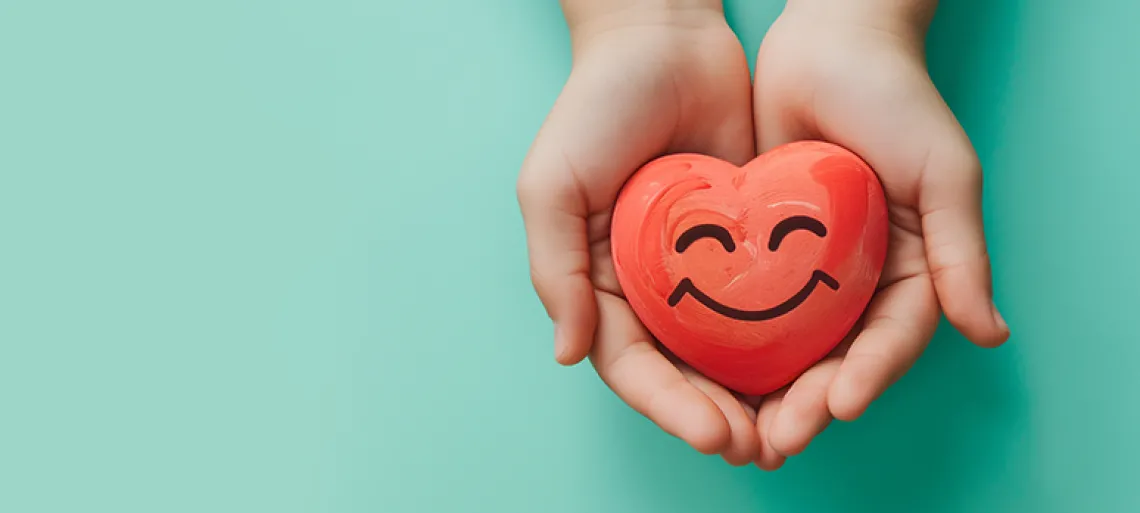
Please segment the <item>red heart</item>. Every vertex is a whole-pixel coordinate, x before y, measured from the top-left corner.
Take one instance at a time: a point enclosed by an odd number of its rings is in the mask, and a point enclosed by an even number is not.
[[[881,273],[887,249],[888,223],[884,194],[872,169],[854,153],[828,142],[804,141],[777,147],[741,168],[711,157],[691,154],[668,155],[643,166],[624,187],[615,206],[611,234],[613,259],[621,287],[631,307],[654,336],[675,355],[701,373],[731,389],[749,395],[766,394],[786,385],[833,350],[853,327],[870,301]]]

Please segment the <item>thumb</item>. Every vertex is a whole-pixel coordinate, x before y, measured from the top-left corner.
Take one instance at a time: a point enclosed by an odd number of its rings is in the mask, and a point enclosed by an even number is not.
[[[966,135],[960,131],[953,137],[928,139],[947,142],[930,150],[922,174],[919,198],[919,207],[928,262],[942,309],[951,323],[970,340],[981,346],[994,347],[1004,342],[1009,337],[1009,330],[992,300],[991,267],[983,229],[982,206],[982,174],[980,162]]]
[[[606,61],[584,59],[576,64],[567,83],[538,134],[522,166],[517,185],[518,198],[526,230],[532,282],[548,314],[555,324],[555,352],[557,361],[566,365],[578,363],[588,355],[593,342],[599,316],[591,276],[603,270],[591,269],[589,215],[604,212],[630,172],[654,154],[668,138],[664,128],[646,129],[644,120],[649,119],[656,106],[637,88],[617,87],[610,78],[612,70]]]
[[[553,149],[541,133],[524,164],[518,180],[517,193],[526,232],[532,283],[555,327],[555,358],[560,364],[571,365],[580,362],[588,353],[592,344],[597,318],[596,306],[590,274],[590,257],[587,227],[588,206],[586,198],[577,185],[573,170],[559,151]]]

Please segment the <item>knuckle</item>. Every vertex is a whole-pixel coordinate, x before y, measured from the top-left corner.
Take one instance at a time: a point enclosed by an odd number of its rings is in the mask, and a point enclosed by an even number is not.
[[[959,322],[970,317],[972,309],[968,303],[952,299],[943,301],[942,309],[948,319],[955,322]]]
[[[527,204],[534,202],[546,192],[546,188],[541,179],[531,172],[524,170],[519,175],[515,185],[516,195],[520,203]]]
[[[949,187],[955,190],[973,190],[979,188],[982,183],[982,168],[980,159],[969,140],[962,136],[960,140],[954,138],[944,145],[935,146],[928,149],[922,165],[924,181],[932,187],[944,190]]]
[[[549,281],[541,272],[536,269],[532,268],[530,275],[532,285],[540,301],[549,314],[553,316],[555,313],[554,297],[551,292],[552,288],[549,283]]]

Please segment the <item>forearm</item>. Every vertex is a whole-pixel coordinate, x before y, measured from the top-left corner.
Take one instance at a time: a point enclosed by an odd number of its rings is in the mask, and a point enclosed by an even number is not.
[[[597,31],[618,26],[633,24],[665,24],[669,25],[693,23],[709,16],[723,16],[723,0],[561,0],[560,3],[572,35]]]
[[[825,20],[859,24],[878,29],[921,37],[925,35],[938,4],[938,0],[787,0],[786,12],[815,17]]]

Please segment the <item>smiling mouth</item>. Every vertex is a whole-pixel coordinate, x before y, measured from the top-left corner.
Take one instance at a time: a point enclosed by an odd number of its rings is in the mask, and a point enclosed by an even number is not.
[[[835,291],[839,290],[839,282],[829,274],[817,269],[803,288],[789,299],[774,307],[762,310],[742,310],[723,305],[700,291],[689,278],[682,279],[668,299],[669,306],[674,307],[687,295],[692,297],[709,309],[724,316],[741,321],[760,321],[769,320],[787,314],[805,301],[820,283]]]

